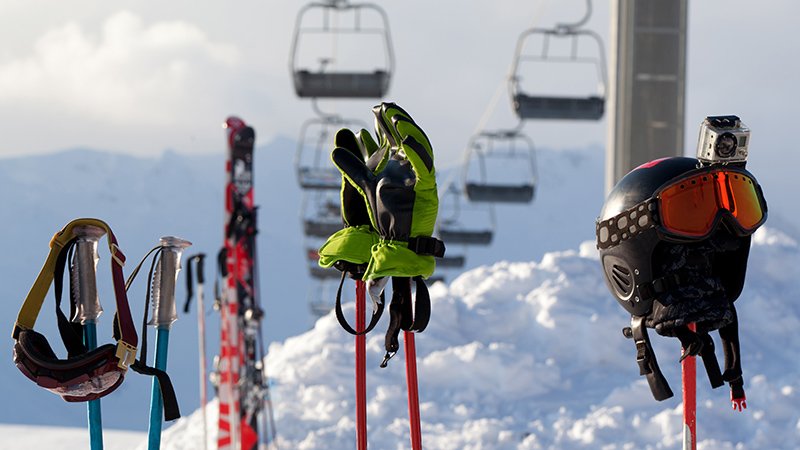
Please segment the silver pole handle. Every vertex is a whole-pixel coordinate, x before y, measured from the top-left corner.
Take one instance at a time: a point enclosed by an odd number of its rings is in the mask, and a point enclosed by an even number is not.
[[[96,322],[103,310],[99,300],[96,281],[96,268],[99,260],[98,249],[98,240],[107,233],[104,229],[89,225],[75,227],[74,233],[77,237],[75,249],[75,260],[71,262],[72,272],[71,286],[73,298],[77,299],[77,304],[71,321],[83,324]]]
[[[181,256],[185,248],[190,246],[191,242],[172,236],[161,237],[160,243],[162,247],[160,258],[156,266],[152,284],[152,317],[148,325],[169,329],[178,318],[175,302],[175,287],[180,268]]]

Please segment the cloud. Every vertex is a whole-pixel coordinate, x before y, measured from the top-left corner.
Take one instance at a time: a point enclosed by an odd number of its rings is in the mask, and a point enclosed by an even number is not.
[[[36,42],[30,55],[0,65],[0,104],[14,107],[41,108],[108,123],[169,124],[182,115],[189,114],[208,103],[197,93],[223,83],[215,82],[238,66],[240,58],[237,48],[231,45],[213,42],[198,26],[179,21],[145,24],[139,16],[126,10],[107,17],[98,33],[93,34],[74,22],[47,31]]]

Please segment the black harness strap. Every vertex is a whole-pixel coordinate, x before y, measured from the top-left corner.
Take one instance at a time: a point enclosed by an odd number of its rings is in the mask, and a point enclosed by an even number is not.
[[[648,333],[644,324],[644,317],[640,316],[632,316],[631,321],[631,333],[630,337],[634,340],[637,352],[636,358],[640,371],[640,375],[645,375],[653,395],[656,400],[661,401],[671,397],[674,395],[660,369],[649,339]]]
[[[181,417],[175,391],[168,374],[164,371],[147,365],[147,329],[148,315],[150,307],[150,289],[157,261],[163,247],[157,246],[150,250],[143,258],[131,274],[126,282],[126,290],[129,288],[142,265],[149,255],[153,254],[146,286],[146,295],[142,325],[140,352],[140,357],[129,367],[141,375],[156,376],[163,401],[164,418],[167,422]],[[114,332],[117,333],[116,327]]]
[[[679,361],[683,361],[686,357],[699,355],[702,359],[710,383],[713,388],[718,388],[724,384],[722,374],[715,353],[715,346],[713,340],[706,330],[698,327],[697,332],[692,331],[688,326],[681,326],[675,328],[676,337],[680,340],[684,351]]]
[[[61,309],[61,305],[63,290],[63,276],[66,264],[72,254],[72,249],[77,239],[73,239],[62,250],[57,259],[54,271],[54,288],[56,312],[58,329],[64,345],[67,350],[69,359],[89,352],[82,340],[82,324],[72,322],[66,317]],[[75,303],[76,299],[72,298],[73,289],[70,289],[70,308],[73,312],[76,307]],[[72,288],[72,276],[70,276],[70,285]],[[72,271],[70,268],[70,275]]]
[[[723,380],[728,382],[731,390],[731,399],[735,402],[738,400],[743,402],[745,398],[745,392],[743,386],[743,382],[741,364],[741,357],[738,330],[738,317],[735,307],[732,303],[731,307],[733,314],[733,319],[731,323],[719,329],[719,332],[723,348],[725,369],[722,375]]]
[[[384,296],[381,292],[380,302],[377,302],[377,306],[373,308],[373,313],[369,324],[363,331],[358,332],[350,326],[343,314],[341,302],[341,294],[343,285],[347,272],[342,272],[341,280],[337,292],[335,306],[335,315],[340,325],[349,333],[355,335],[361,335],[369,333],[377,324],[384,310]]]
[[[424,256],[432,256],[440,258],[444,256],[446,248],[444,242],[436,238],[428,236],[416,236],[418,237],[413,237],[408,240],[408,248],[418,254]]]
[[[422,332],[428,325],[430,318],[431,308],[429,292],[421,276],[417,276],[412,278],[416,281],[416,299],[412,299],[411,286],[411,277],[392,277],[393,296],[390,305],[390,323],[385,338],[385,345],[386,353],[380,367],[385,368],[390,360],[399,349],[399,343],[398,339],[400,331]]]

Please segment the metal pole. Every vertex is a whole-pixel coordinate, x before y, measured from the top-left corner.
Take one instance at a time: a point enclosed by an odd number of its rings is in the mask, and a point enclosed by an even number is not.
[[[96,283],[96,268],[99,257],[97,250],[98,240],[106,233],[105,229],[89,225],[84,225],[75,228],[76,242],[76,256],[73,265],[73,279],[71,285],[73,289],[73,298],[77,299],[75,314],[71,319],[72,322],[81,323],[83,327],[83,342],[88,351],[97,348],[97,340],[96,323],[103,310],[100,304]],[[103,450],[102,419],[100,399],[88,401],[88,418],[91,450]]]
[[[415,340],[414,333],[409,331],[404,331],[404,346],[406,362],[406,372],[408,396],[408,403],[410,435],[412,450],[422,450],[422,444],[420,422],[419,399],[416,361]]]
[[[366,337],[363,333],[355,337],[356,402],[356,424],[357,450],[367,450],[367,427],[366,404]],[[362,332],[365,328],[365,297],[366,289],[364,280],[356,280],[356,303],[355,307],[356,319],[356,332]]]
[[[155,361],[154,365],[157,369],[166,370],[169,335],[170,328],[177,318],[177,313],[175,303],[175,286],[180,267],[180,260],[183,250],[191,245],[191,242],[175,237],[170,236],[161,238],[160,243],[162,248],[153,278],[152,293],[153,311],[152,318],[148,325],[152,325],[157,328]],[[157,378],[153,378],[150,414],[150,424],[148,434],[148,450],[156,450],[160,448],[161,433],[163,418],[163,403]]]
[[[688,356],[681,362],[682,372],[683,414],[683,450],[696,450],[696,360],[695,356]],[[692,332],[696,331],[696,325],[693,323],[687,325]]]
[[[193,257],[197,262],[197,291],[198,303],[197,307],[198,315],[198,336],[200,363],[200,389],[201,411],[203,426],[203,449],[207,449],[208,445],[207,420],[206,408],[207,400],[207,380],[206,375],[207,367],[205,341],[205,323],[204,316],[205,312],[204,305],[204,262],[205,254],[201,253]]]

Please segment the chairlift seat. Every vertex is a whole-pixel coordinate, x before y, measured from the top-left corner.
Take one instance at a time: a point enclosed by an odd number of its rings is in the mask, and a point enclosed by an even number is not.
[[[533,184],[513,185],[479,184],[480,183],[466,183],[466,193],[469,200],[475,202],[517,203],[528,203],[533,200],[535,188]]]
[[[424,280],[426,285],[430,286],[437,282],[442,281],[440,282],[445,282],[445,277],[440,275],[434,275]]]
[[[313,265],[309,265],[309,271],[312,278],[317,279],[337,279],[341,278],[341,272],[333,268],[324,268],[315,264]]]
[[[575,120],[598,120],[603,118],[605,99],[597,96],[577,97],[536,96],[519,93],[514,96],[513,100],[515,111],[520,119],[552,119]]]
[[[297,70],[293,75],[295,89],[298,96],[302,98],[382,98],[388,90],[390,76],[388,72],[381,70],[377,70],[371,73],[367,72],[311,72],[307,70]]]
[[[304,233],[306,236],[321,237],[326,238],[343,228],[342,222],[329,222],[306,219],[304,222]]]
[[[456,256],[444,256],[446,257],[436,259],[436,263],[438,267],[447,268],[462,268],[465,264],[465,256],[461,255]]]
[[[451,229],[439,228],[439,238],[447,244],[485,245],[490,245],[493,237],[493,231],[489,230],[473,230]]]
[[[337,190],[341,189],[341,174],[335,169],[316,168],[306,167],[301,167],[298,171],[298,179],[301,189],[307,189],[330,190]]]
[[[316,317],[322,317],[326,315],[333,309],[333,305],[327,302],[323,301],[313,301],[309,303],[309,308],[312,314]]]

